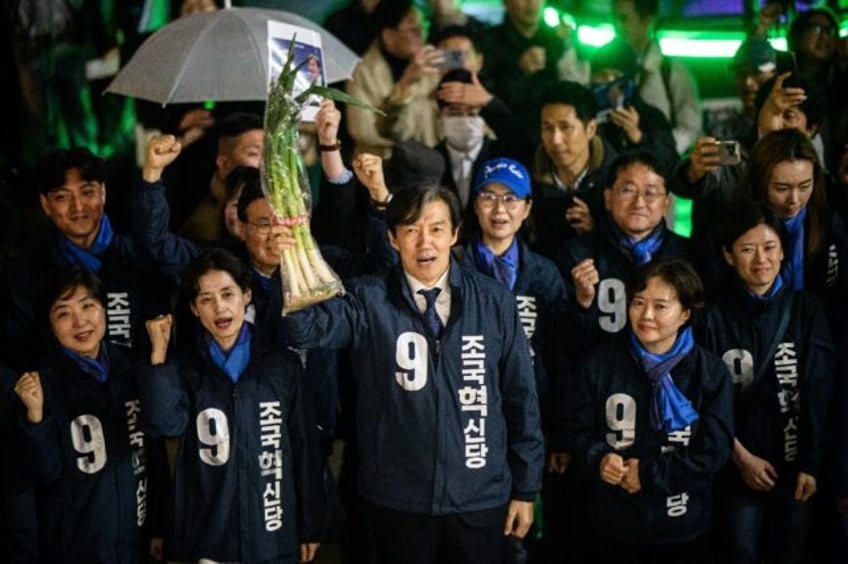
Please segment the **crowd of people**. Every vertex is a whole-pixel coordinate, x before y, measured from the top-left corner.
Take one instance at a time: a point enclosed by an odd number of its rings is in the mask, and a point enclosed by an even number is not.
[[[504,22],[491,26],[463,13],[460,1],[362,0],[331,14],[324,25],[363,57],[343,89],[381,112],[325,100],[299,134],[321,170],[308,218],[318,251],[346,291],[284,315],[287,284],[281,258],[304,243],[273,210],[263,187],[263,119],[255,105],[183,106],[150,116],[132,187],[119,186],[113,203],[109,160],[83,144],[44,151],[26,178],[41,219],[37,236],[5,250],[0,282],[7,295],[0,325],[0,471],[0,559],[4,562],[305,562],[320,559],[322,542],[338,543],[341,562],[352,563],[739,563],[835,563],[848,561],[848,109],[840,93],[848,84],[848,41],[838,38],[839,17],[818,7],[793,15],[788,28],[789,59],[765,40],[782,7],[768,2],[732,61],[741,109],[715,123],[704,119],[695,81],[683,62],[663,55],[655,34],[659,8],[657,0],[612,0],[615,39],[586,56],[568,25],[544,26],[541,0],[504,0]],[[692,234],[681,236],[669,224],[674,196],[693,200]],[[340,469],[329,465],[341,444]]]

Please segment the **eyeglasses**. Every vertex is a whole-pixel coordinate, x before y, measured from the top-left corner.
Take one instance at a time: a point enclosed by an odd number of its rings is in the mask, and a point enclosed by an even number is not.
[[[482,191],[477,194],[477,198],[482,207],[493,208],[497,206],[498,202],[502,202],[505,208],[510,209],[515,209],[521,201],[526,201],[526,198],[522,198],[516,195],[511,193],[500,195],[490,192]]]
[[[830,25],[817,24],[807,27],[807,31],[809,31],[816,35],[824,35],[834,37],[837,35],[837,29]]]
[[[264,235],[269,234],[273,225],[272,223],[265,221],[255,222],[245,221],[244,223],[249,226],[253,227],[259,234]]]
[[[635,187],[631,185],[625,185],[625,186],[613,189],[621,198],[630,201],[634,201],[639,195],[644,199],[646,203],[651,204],[666,196],[666,191],[654,188],[648,188],[644,191],[640,191]]]

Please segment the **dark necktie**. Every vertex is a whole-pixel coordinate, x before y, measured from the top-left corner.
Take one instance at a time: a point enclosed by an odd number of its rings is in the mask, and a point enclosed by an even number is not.
[[[435,306],[436,299],[441,290],[440,288],[434,288],[429,290],[419,290],[418,293],[424,297],[426,301],[426,308],[424,314],[425,321],[428,329],[433,336],[438,339],[441,335],[443,329],[443,325],[437,313]]]

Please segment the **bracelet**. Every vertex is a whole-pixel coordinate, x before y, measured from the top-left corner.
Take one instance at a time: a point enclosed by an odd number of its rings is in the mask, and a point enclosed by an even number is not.
[[[391,201],[393,197],[393,193],[389,193],[384,201],[379,201],[372,199],[370,200],[372,205],[376,208],[382,210],[386,209],[388,205]]]
[[[340,150],[341,146],[341,142],[337,139],[334,144],[328,145],[320,144],[320,141],[318,147],[319,151],[324,152],[332,152]]]

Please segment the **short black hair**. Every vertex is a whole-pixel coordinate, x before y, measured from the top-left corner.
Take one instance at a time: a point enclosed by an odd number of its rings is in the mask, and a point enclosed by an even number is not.
[[[550,84],[544,88],[538,100],[538,107],[540,111],[547,105],[565,105],[573,107],[578,118],[585,126],[595,118],[598,112],[598,104],[594,94],[586,87],[576,82],[570,81],[560,81]]]
[[[210,248],[203,251],[188,265],[183,273],[182,293],[186,303],[193,303],[199,292],[199,279],[208,272],[217,270],[228,273],[243,291],[251,290],[251,275],[248,266],[231,252],[221,248]]]
[[[637,293],[646,289],[649,279],[657,277],[673,287],[682,306],[694,313],[703,309],[705,301],[705,294],[702,281],[693,267],[687,260],[679,258],[665,258],[651,261],[638,267],[631,275],[626,286],[627,303],[629,304]]]
[[[412,0],[386,0],[379,2],[373,12],[371,17],[374,24],[374,28],[377,32],[378,36],[381,31],[388,28],[396,28],[400,23],[415,6]]]
[[[666,180],[663,170],[654,154],[650,152],[642,150],[630,150],[617,154],[608,165],[606,173],[606,188],[612,188],[619,174],[625,169],[634,164],[641,164],[651,169],[658,175],[662,177]]]
[[[436,34],[432,37],[430,42],[434,45],[437,45],[444,40],[456,37],[462,38],[466,38],[470,41],[475,52],[480,53],[479,44],[479,39],[473,30],[469,27],[464,25],[452,24],[439,29]]]
[[[80,146],[71,148],[53,150],[42,157],[33,168],[33,185],[39,194],[45,195],[65,184],[67,172],[74,169],[78,171],[81,179],[87,182],[97,182],[104,183],[106,179],[106,161],[93,153],[88,148]]]
[[[386,210],[386,221],[388,230],[394,234],[398,226],[413,224],[419,219],[425,205],[434,201],[443,201],[449,208],[452,229],[454,233],[460,226],[460,205],[457,196],[451,191],[444,187],[435,185],[420,187],[410,187],[404,188],[394,194]]]
[[[95,273],[87,269],[76,266],[52,269],[47,272],[46,279],[41,306],[44,310],[44,317],[47,321],[49,326],[49,314],[54,304],[61,299],[66,299],[79,287],[84,288],[97,301],[105,308],[106,304],[106,292],[105,285]]]
[[[764,225],[777,233],[784,253],[784,263],[789,255],[789,237],[784,222],[768,205],[763,202],[745,200],[737,203],[729,208],[724,215],[720,231],[719,241],[722,249],[728,253],[732,252],[733,245],[739,237],[748,231],[760,225]]]
[[[245,166],[236,168],[227,176],[227,184],[234,183],[233,193],[240,184],[242,188],[237,205],[237,217],[243,222],[247,222],[247,209],[252,202],[258,199],[265,198],[265,195],[262,189],[261,178],[259,169],[255,167]],[[238,174],[234,177],[237,170]]]
[[[216,121],[214,128],[218,138],[225,138],[236,137],[248,131],[259,129],[263,129],[263,117],[254,113],[241,111],[228,114]]]

